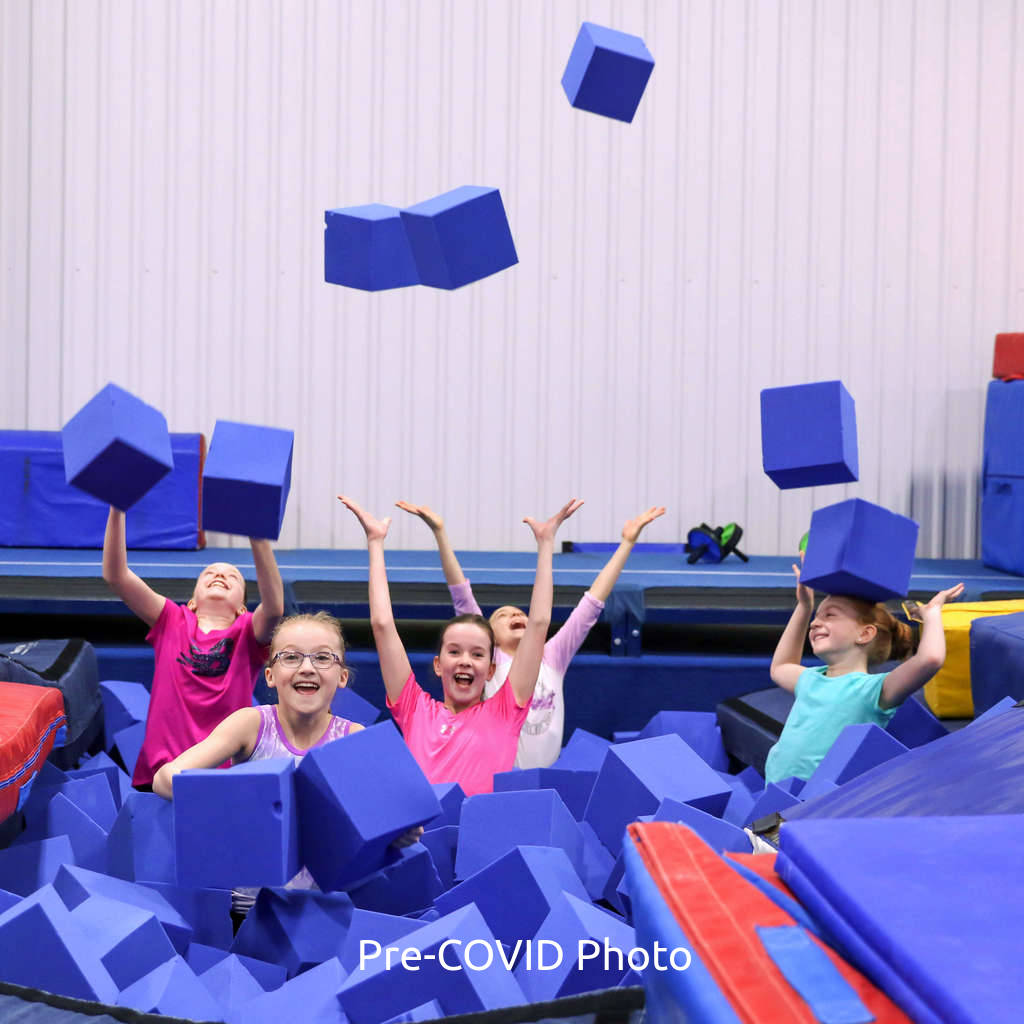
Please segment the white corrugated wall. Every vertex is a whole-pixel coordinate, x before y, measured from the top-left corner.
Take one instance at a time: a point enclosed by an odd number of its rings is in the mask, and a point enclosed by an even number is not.
[[[295,429],[294,479],[282,546],[358,546],[362,535],[333,497],[343,489],[381,512],[402,496],[443,509],[459,547],[529,548],[523,514],[546,515],[572,494],[588,501],[564,536],[610,540],[630,514],[655,501],[671,508],[647,537],[677,541],[694,522],[739,520],[752,553],[790,552],[816,506],[855,494],[916,517],[922,525],[919,555],[973,556],[977,549],[981,422],[994,333],[1024,328],[1024,3],[1019,0],[594,0],[376,0],[180,0],[0,0],[0,299],[4,428],[56,429],[109,379],[163,409],[173,430],[211,432],[218,417]],[[518,267],[452,293],[415,289],[370,295],[322,283],[323,209],[379,201],[402,207],[464,183],[500,186],[520,256]],[[841,377],[858,402],[861,478],[857,485],[780,493],[761,473],[758,392],[766,386]],[[582,18],[643,35],[658,64],[631,126],[572,110],[558,82]],[[425,527],[398,513],[394,546],[428,546]]]

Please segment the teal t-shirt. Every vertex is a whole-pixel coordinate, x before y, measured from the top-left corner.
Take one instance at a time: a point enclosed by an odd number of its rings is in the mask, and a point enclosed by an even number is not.
[[[855,672],[833,677],[826,677],[827,665],[805,669],[799,677],[795,689],[795,700],[779,739],[769,752],[765,769],[766,782],[774,782],[791,777],[808,779],[844,728],[851,724],[873,723],[885,728],[897,709],[884,709],[878,706],[886,673],[872,674]]]

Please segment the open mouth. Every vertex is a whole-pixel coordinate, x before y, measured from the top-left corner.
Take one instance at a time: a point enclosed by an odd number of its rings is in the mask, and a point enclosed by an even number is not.
[[[314,682],[300,682],[293,684],[293,689],[300,693],[316,693],[320,688],[319,684]]]
[[[461,686],[471,686],[474,681],[474,677],[472,673],[466,673],[458,672],[453,675],[453,681]]]
[[[525,630],[526,626],[526,621],[518,620],[510,624],[510,629],[513,631],[517,631],[521,632]]]

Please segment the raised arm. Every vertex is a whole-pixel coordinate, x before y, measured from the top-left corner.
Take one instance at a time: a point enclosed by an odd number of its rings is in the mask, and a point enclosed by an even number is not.
[[[378,520],[364,510],[350,498],[339,495],[339,500],[357,517],[366,534],[369,558],[369,601],[371,625],[388,699],[393,703],[397,702],[412,671],[410,663],[395,623],[387,578],[383,544],[391,519]]]
[[[593,597],[600,601],[607,600],[625,565],[644,527],[651,522],[665,513],[665,506],[652,506],[647,511],[628,521],[623,527],[621,542],[601,571],[589,589]]]
[[[128,567],[125,526],[125,513],[111,506],[109,513],[104,540],[102,567],[104,580],[131,611],[149,626],[153,625],[162,613],[166,598],[156,592]]]
[[[258,643],[268,644],[278,622],[284,614],[284,591],[283,584],[270,541],[263,539],[249,538],[257,576],[257,583],[260,596],[260,603],[253,614],[253,630]]]
[[[547,631],[550,624],[553,598],[553,570],[552,566],[555,536],[560,525],[584,503],[574,498],[546,522],[539,522],[530,517],[524,519],[533,532],[538,546],[537,564],[526,628],[521,639],[508,676],[508,682],[518,705],[523,708],[532,698],[541,666]]]
[[[446,581],[449,586],[457,586],[467,582],[447,535],[443,519],[427,506],[417,505],[404,501],[397,501],[397,507],[419,518],[428,525],[434,535]]]
[[[938,593],[921,609],[921,633],[917,651],[885,676],[879,702],[882,707],[889,708],[897,706],[934,676],[944,663],[946,654],[946,645],[942,619],[942,607],[948,601],[954,600],[963,593],[964,585],[960,583],[953,587]]]
[[[259,710],[251,707],[241,709],[228,716],[204,739],[158,769],[153,780],[153,791],[168,800],[173,799],[173,776],[184,770],[214,768],[235,757],[246,758],[251,754],[258,737],[259,727]]]
[[[773,682],[786,690],[793,692],[803,668],[801,661],[809,624],[813,613],[814,591],[799,582],[800,566],[792,565],[797,578],[796,591],[797,604],[777,645],[770,667],[770,676]]]

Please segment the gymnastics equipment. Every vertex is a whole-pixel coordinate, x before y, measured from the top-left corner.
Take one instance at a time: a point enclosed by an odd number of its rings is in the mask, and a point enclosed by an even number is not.
[[[370,291],[378,291],[418,284],[419,280],[416,265],[398,207],[377,203],[333,209],[325,211],[324,265],[325,282]]]
[[[840,380],[762,389],[761,395],[762,456],[764,472],[782,489],[823,485],[858,480],[858,459],[855,402]]]
[[[66,482],[123,511],[129,508],[174,468],[174,464],[166,418],[161,412],[111,382],[85,404],[63,427],[61,432]]]
[[[1007,695],[1024,700],[1024,675],[1021,670],[1024,665],[1024,612],[993,618],[978,618],[970,624],[970,682],[974,713],[983,713]]]
[[[579,30],[561,80],[562,86],[570,103],[574,107],[628,123],[632,122],[654,67],[654,59],[641,37],[584,21]]]
[[[1019,441],[1024,429],[1024,380],[991,380],[987,387],[983,440],[981,523],[981,548],[982,560],[985,566],[1024,576],[1024,450]]]
[[[401,210],[401,217],[416,265],[420,283],[433,287],[452,290],[481,279],[516,264],[518,259],[500,193],[498,188],[466,185]]]
[[[698,562],[716,564],[720,563],[730,554],[734,554],[744,562],[749,561],[748,557],[738,549],[737,545],[743,534],[743,528],[733,522],[712,528],[706,522],[688,531],[684,551],[688,554],[687,563],[692,565]]]
[[[995,337],[992,377],[1002,380],[1024,379],[1024,333],[998,333]]]
[[[203,472],[202,501],[203,528],[254,538],[278,540],[290,488],[294,431],[222,420],[217,420]]]
[[[861,499],[851,499],[813,511],[807,547],[799,582],[822,593],[852,596],[875,602],[906,595],[910,582],[919,525],[913,520]]]

